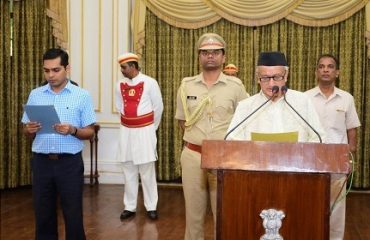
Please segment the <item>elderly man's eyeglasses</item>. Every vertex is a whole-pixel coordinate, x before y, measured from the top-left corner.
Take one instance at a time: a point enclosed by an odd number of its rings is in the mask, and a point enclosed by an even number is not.
[[[200,55],[205,56],[203,57],[208,57],[206,56],[210,55],[214,57],[215,56],[219,56],[222,52],[223,51],[219,49],[217,50],[200,50]]]
[[[259,77],[259,80],[264,83],[269,82],[271,78],[272,79],[274,80],[272,81],[282,81],[285,77],[285,73],[284,75],[280,75],[268,76]]]

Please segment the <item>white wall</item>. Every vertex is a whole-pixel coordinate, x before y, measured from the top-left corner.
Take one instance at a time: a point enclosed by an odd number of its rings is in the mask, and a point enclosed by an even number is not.
[[[121,165],[117,158],[118,144],[119,118],[114,106],[114,89],[115,83],[121,76],[116,59],[122,53],[130,51],[131,40],[130,29],[130,11],[132,4],[130,0],[68,0],[69,50],[71,70],[70,78],[89,91],[93,98],[98,123],[102,127],[99,133],[98,152],[98,167],[100,175],[99,182],[104,183],[123,183],[123,177],[121,169]],[[90,170],[90,143],[86,140],[86,146],[84,150],[85,171],[86,175]]]

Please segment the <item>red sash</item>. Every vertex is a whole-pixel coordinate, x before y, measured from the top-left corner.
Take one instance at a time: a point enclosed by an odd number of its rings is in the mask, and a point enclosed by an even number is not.
[[[135,117],[128,117],[121,114],[121,124],[126,127],[131,128],[138,128],[142,127],[147,126],[154,123],[154,113],[153,111],[149,113]]]
[[[144,87],[144,82],[141,82],[135,86],[131,86],[126,83],[121,83],[120,86],[124,107],[124,114],[121,114],[121,124],[126,127],[133,128],[143,127],[154,123],[154,113],[153,111],[149,113],[142,115],[138,116],[137,113],[138,107],[143,93]]]

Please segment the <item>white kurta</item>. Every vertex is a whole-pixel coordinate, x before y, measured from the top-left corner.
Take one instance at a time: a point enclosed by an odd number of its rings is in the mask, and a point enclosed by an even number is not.
[[[162,97],[159,86],[156,80],[146,75],[139,73],[135,78],[129,79],[125,78],[117,83],[116,92],[116,107],[118,112],[122,114],[124,113],[124,108],[120,85],[123,82],[131,86],[137,85],[141,82],[144,82],[144,88],[142,96],[138,106],[137,115],[143,115],[154,111],[154,124],[139,128],[130,128],[120,125],[120,148],[119,159],[123,162],[131,161],[136,165],[156,161],[157,157],[156,144],[157,144],[156,131],[160,123],[163,110],[163,104]]]
[[[251,132],[262,133],[275,133],[298,132],[298,142],[319,142],[319,138],[310,128],[287,104],[282,97],[274,102],[270,101],[230,134],[228,138],[230,140],[251,140]],[[313,105],[308,97],[303,93],[290,89],[286,94],[286,99],[296,110],[320,135],[323,140],[325,134]],[[229,127],[228,132],[246,117],[267,100],[266,96],[261,92],[240,102],[236,110],[233,118]]]

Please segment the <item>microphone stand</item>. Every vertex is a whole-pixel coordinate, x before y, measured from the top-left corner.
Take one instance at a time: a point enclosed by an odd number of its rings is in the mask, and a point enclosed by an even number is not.
[[[282,86],[281,89],[282,92],[284,97],[284,100],[291,109],[311,128],[311,131],[312,129],[317,136],[318,136],[320,143],[322,143],[322,140],[320,134],[305,120],[293,107],[287,100],[286,98],[286,94],[287,90],[288,90],[286,86]]]

